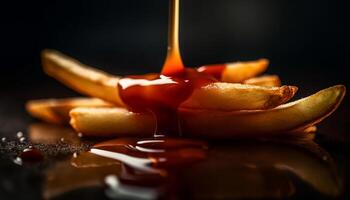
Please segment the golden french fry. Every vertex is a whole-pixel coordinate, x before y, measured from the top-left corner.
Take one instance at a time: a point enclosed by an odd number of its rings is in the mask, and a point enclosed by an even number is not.
[[[252,78],[262,73],[267,70],[269,63],[270,62],[266,59],[261,59],[256,61],[244,62],[228,63],[222,73],[221,80],[224,82],[236,83],[240,83],[247,79]]]
[[[29,114],[34,117],[50,123],[61,124],[67,124],[69,121],[69,114],[70,110],[76,107],[110,107],[113,105],[102,100],[95,98],[67,98],[65,99],[51,99],[31,100],[26,103],[26,109]]]
[[[270,88],[238,84],[218,83],[214,83],[195,91],[190,99],[183,103],[182,107],[187,108],[200,109],[202,108],[218,110],[239,110],[266,109],[275,107],[287,101],[292,97],[293,97],[297,89],[291,86],[284,86],[279,88],[275,87]],[[72,108],[79,107],[103,107],[112,106],[112,105],[101,100],[85,98],[83,99],[65,99],[57,100],[53,99],[47,100],[37,100],[28,102],[27,107],[28,112],[33,116],[52,123],[60,123],[67,122],[69,118],[69,112]]]
[[[70,113],[71,119],[70,123],[75,130],[82,133],[87,136],[118,136],[122,135],[129,136],[151,136],[153,132],[155,125],[155,121],[152,115],[144,113],[135,113],[131,112],[124,108],[74,108]]]
[[[183,126],[187,133],[189,133],[194,136],[203,136],[220,138],[224,138],[230,136],[243,136],[247,137],[252,136],[264,136],[277,134],[281,132],[302,130],[317,123],[318,123],[331,114],[338,106],[342,100],[346,91],[345,86],[341,85],[337,85],[320,91],[308,97],[286,104],[280,106],[276,108],[268,110],[246,111],[239,111],[227,112],[200,110],[195,111],[193,110],[185,109],[180,112],[183,122]]]
[[[308,127],[318,123],[331,114],[338,106],[342,100],[345,94],[345,86],[337,85],[323,90],[303,99],[297,101],[282,105],[276,108],[268,110],[255,110],[233,111],[229,112],[225,111],[217,111],[186,109],[181,109],[180,114],[184,135],[189,135],[198,137],[219,138],[270,136],[292,131],[303,130]],[[77,108],[70,111],[71,120],[71,124],[77,131],[89,136],[111,136],[128,135],[132,136],[139,135],[152,135],[155,125],[154,118],[148,114],[134,113],[130,112],[123,108]]]
[[[216,84],[212,84],[195,91],[190,99],[183,103],[182,107],[187,108],[200,109],[202,108],[220,110],[238,110],[242,109],[246,110],[257,109],[266,109],[275,107],[287,101],[292,97],[293,97],[297,89],[291,86],[285,86],[278,88],[270,88],[237,84],[217,83]],[[44,121],[52,123],[69,123],[69,112],[72,108],[79,107],[111,107],[113,105],[102,100],[94,98],[71,98],[67,99],[46,99],[29,101],[26,106],[29,114]]]
[[[276,75],[262,75],[264,76],[255,77],[248,79],[244,81],[243,80],[243,84],[255,85],[259,86],[272,87],[277,87],[281,86],[281,82],[280,78]]]
[[[224,83],[214,83],[196,90],[193,94],[183,105],[187,108],[217,109],[221,110],[264,109],[278,106],[292,98],[296,91],[296,87],[290,86],[286,86],[279,88],[270,88],[247,85]],[[100,98],[107,101],[114,103],[119,106],[123,104],[119,97],[117,86],[118,78],[116,77],[89,67],[83,65],[77,61],[74,60],[55,51],[48,50],[44,51],[42,56],[44,68],[47,73],[68,86],[84,94]],[[259,61],[264,63],[268,61],[263,60]],[[254,66],[259,64],[247,64]]]
[[[84,65],[78,61],[65,55],[64,55],[57,51],[53,50],[44,50],[42,53],[42,64],[45,72],[49,75],[58,80],[67,86],[75,90],[80,93],[90,96],[96,97],[113,103],[117,105],[124,105],[120,99],[118,94],[117,85],[119,78],[111,75],[104,72],[88,66]]]
[[[214,83],[203,87],[194,91],[190,98],[184,102],[181,106],[181,108],[201,109],[216,110],[248,110],[267,109],[275,107],[284,103],[291,99],[297,91],[297,87],[293,86],[271,87],[265,87],[249,85],[228,83]]]

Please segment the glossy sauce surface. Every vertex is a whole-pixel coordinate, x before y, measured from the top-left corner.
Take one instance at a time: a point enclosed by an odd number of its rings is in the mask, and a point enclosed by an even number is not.
[[[208,147],[207,143],[205,142],[195,140],[175,138],[150,138],[146,139],[126,138],[121,138],[99,143],[93,146],[92,151],[93,153],[97,149],[112,152],[128,153],[131,157],[147,160],[147,167],[164,168],[170,168],[175,166],[178,167],[179,165],[186,164],[193,161],[192,158],[195,158],[199,160],[205,158],[205,151]],[[105,157],[109,157],[106,154]],[[133,165],[132,163],[129,165]]]
[[[90,152],[95,155],[119,161],[122,166],[120,174],[118,178],[123,183],[135,185],[151,185],[155,186],[171,179],[173,175],[173,170],[177,171],[183,168],[200,161],[206,158],[208,146],[206,142],[187,139],[165,138],[151,138],[147,139],[127,138],[120,139],[116,139],[104,142],[94,145]]]

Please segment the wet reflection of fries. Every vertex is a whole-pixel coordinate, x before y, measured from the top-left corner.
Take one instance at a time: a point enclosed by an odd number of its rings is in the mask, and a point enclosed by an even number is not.
[[[197,166],[188,174],[191,178],[186,179],[190,182],[188,185],[195,193],[193,196],[197,199],[216,199],[218,194],[224,199],[277,198],[283,199],[298,193],[300,186],[295,181],[294,177],[310,186],[321,194],[333,197],[340,195],[343,189],[342,181],[332,159],[329,154],[315,143],[309,140],[299,141],[293,141],[293,139],[287,142],[282,142],[286,140],[278,140],[270,142],[249,142],[237,143],[233,145],[219,147],[209,155],[209,159],[202,164]],[[218,173],[209,173],[214,170]],[[215,185],[211,184],[215,181]]]
[[[247,141],[235,142],[231,144],[221,144],[210,149],[208,153],[208,158],[197,165],[187,169],[175,177],[178,183],[186,188],[186,194],[190,194],[193,199],[217,199],[219,194],[222,199],[269,198],[286,198],[298,193],[299,187],[295,180],[304,182],[303,187],[308,187],[324,195],[331,196],[337,196],[341,194],[343,186],[334,162],[328,153],[311,140],[300,140],[295,137],[288,140]],[[104,187],[103,178],[108,175],[129,180],[134,180],[145,176],[145,172],[132,174],[119,161],[98,156],[89,152],[84,152],[71,159],[57,163],[46,171],[44,190],[44,198],[53,198],[66,193],[85,188],[98,187]],[[154,174],[148,174],[148,177],[154,180],[167,178]],[[174,195],[181,195],[182,190]],[[166,193],[167,188],[161,191]],[[168,185],[173,188],[177,186]],[[121,183],[120,187],[125,185]]]
[[[222,82],[213,83],[195,90],[191,96],[180,106],[179,111],[183,125],[183,131],[196,136],[216,137],[259,136],[275,134],[279,132],[298,132],[318,123],[333,112],[341,102],[345,94],[345,87],[341,85],[328,88],[301,100],[285,104],[293,97],[297,90],[296,86],[282,86],[279,77],[274,75],[255,77],[267,70],[268,60],[262,59],[256,61],[227,64],[222,74]],[[60,81],[64,84],[80,93],[104,100],[90,98],[63,100],[48,100],[32,101],[27,104],[27,110],[33,116],[48,122],[59,123],[66,123],[70,120],[73,127],[78,131],[86,135],[95,136],[139,135],[143,132],[149,134],[154,128],[154,120],[149,114],[128,112],[118,94],[117,84],[120,77],[111,75],[85,65],[56,51],[47,50],[41,55],[45,72]],[[67,111],[71,111],[70,118]]]

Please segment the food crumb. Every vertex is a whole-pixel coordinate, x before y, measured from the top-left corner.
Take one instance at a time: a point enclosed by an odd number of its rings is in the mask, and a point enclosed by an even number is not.
[[[22,131],[18,131],[16,135],[17,135],[17,138],[22,138],[23,136],[23,132]]]
[[[25,137],[21,137],[20,139],[19,137],[19,141],[22,143],[24,143],[26,139]]]
[[[20,157],[16,157],[13,161],[14,163],[18,165],[22,165],[23,163],[22,159]]]

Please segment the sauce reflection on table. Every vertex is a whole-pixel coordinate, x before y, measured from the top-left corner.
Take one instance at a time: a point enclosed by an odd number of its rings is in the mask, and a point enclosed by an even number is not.
[[[141,168],[120,161],[118,156],[101,156],[93,153],[95,151],[84,152],[74,156],[70,159],[57,164],[46,172],[45,197],[49,198],[88,187],[106,187],[106,195],[115,198],[135,198],[146,197],[143,199],[174,198],[185,197],[195,199],[224,199],[259,198],[285,198],[298,194],[299,190],[304,189],[295,181],[301,181],[316,194],[332,197],[342,194],[342,183],[338,175],[335,164],[329,154],[312,141],[308,140],[292,140],[288,142],[275,140],[234,141],[223,144],[213,144],[209,150],[205,152],[206,157],[184,165],[174,163],[167,165],[158,165],[153,161]],[[164,152],[157,152],[158,157],[153,156],[159,159]],[[149,160],[154,159],[147,153]],[[113,149],[107,150],[113,155]],[[109,141],[102,146],[106,147]]]

